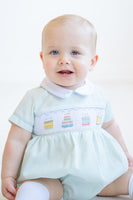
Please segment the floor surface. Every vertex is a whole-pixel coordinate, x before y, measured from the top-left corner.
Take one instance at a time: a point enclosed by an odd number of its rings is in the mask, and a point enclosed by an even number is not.
[[[96,197],[91,200],[127,200],[131,199],[127,196],[120,196],[118,197]],[[0,196],[0,200],[6,200],[1,194]],[[82,200],[82,199],[81,198],[81,200]]]

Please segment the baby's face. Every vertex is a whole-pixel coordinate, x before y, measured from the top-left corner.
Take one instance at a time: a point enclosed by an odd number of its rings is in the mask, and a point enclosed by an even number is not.
[[[91,48],[90,43],[91,45],[90,39],[88,35],[88,31],[84,29],[77,25],[72,25],[68,24],[70,25],[56,25],[48,26],[44,34],[44,47],[41,56],[43,62],[43,66],[46,74],[50,81],[54,82],[54,83],[63,87],[71,89],[75,89],[81,85],[83,84],[84,80],[86,77],[89,70],[89,67],[93,67],[92,63],[91,65],[92,59]]]

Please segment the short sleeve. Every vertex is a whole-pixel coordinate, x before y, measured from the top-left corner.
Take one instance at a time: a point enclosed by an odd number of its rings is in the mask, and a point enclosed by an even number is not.
[[[25,96],[24,96],[22,100],[17,107],[15,111],[9,119],[10,122],[15,124],[24,129],[30,132],[34,131],[33,130],[34,122],[34,103],[33,96],[31,91],[28,91]]]
[[[106,105],[105,110],[105,114],[103,123],[107,122],[111,120],[112,120],[112,119],[114,116],[114,112],[110,103],[108,99],[106,99]]]

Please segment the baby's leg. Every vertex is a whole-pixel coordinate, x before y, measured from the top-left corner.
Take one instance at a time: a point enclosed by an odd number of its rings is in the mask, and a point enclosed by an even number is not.
[[[41,184],[36,182],[30,181],[26,181],[28,182],[24,182],[19,188],[16,195],[15,200],[37,200],[35,199],[42,200],[49,200],[49,193],[48,189]]]
[[[131,177],[131,176],[133,173],[133,168],[129,168],[129,170],[123,175],[107,186],[100,192],[98,196],[109,196],[124,195],[128,195],[129,193],[129,181]]]
[[[35,199],[42,200],[61,200],[61,199],[63,195],[63,189],[62,185],[59,180],[55,179],[46,179],[48,178],[44,179],[29,180],[23,183],[18,190],[15,200],[30,200],[28,199],[37,200]]]
[[[46,187],[48,189],[50,196],[49,200],[61,200],[61,199],[63,196],[63,187],[60,181],[57,179],[42,178],[40,179],[35,180],[35,181],[40,183]]]

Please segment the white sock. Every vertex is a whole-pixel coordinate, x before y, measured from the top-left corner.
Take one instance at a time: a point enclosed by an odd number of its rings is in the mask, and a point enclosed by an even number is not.
[[[47,188],[43,185],[37,182],[28,181],[28,182],[23,183],[18,190],[15,200],[49,200],[49,192]]]
[[[129,195],[132,199],[133,197],[133,174],[132,174],[129,181]]]

